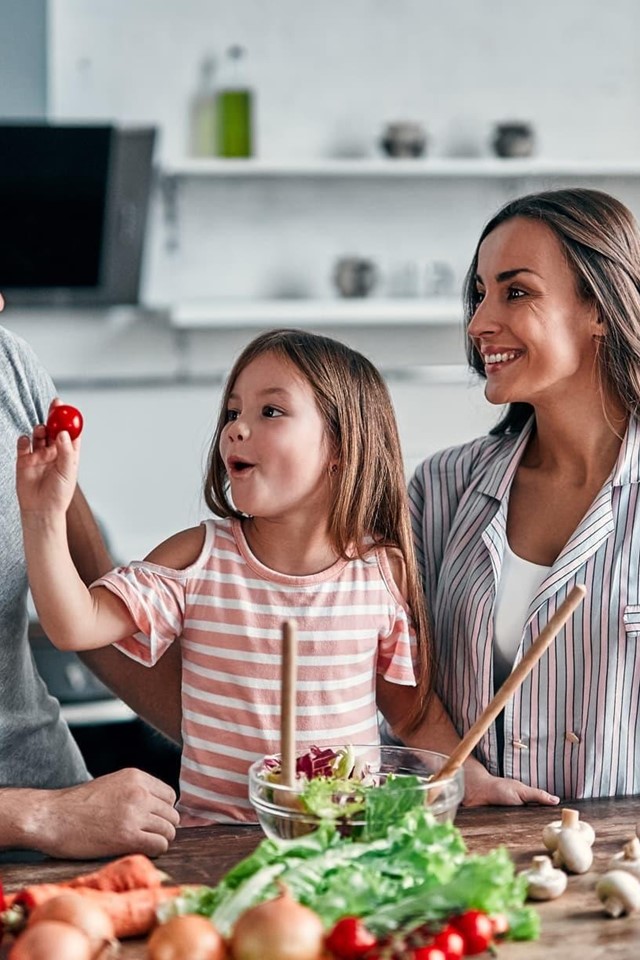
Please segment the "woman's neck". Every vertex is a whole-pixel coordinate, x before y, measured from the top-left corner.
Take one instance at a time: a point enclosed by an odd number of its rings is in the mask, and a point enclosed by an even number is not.
[[[329,538],[325,517],[314,523],[307,516],[301,523],[291,520],[252,518],[242,521],[243,532],[251,551],[258,560],[270,569],[290,576],[310,576],[321,572],[332,566],[338,558]]]
[[[579,486],[588,483],[590,479],[608,475],[616,461],[627,426],[628,415],[618,398],[608,398],[604,401],[598,396],[591,402],[571,407],[535,408],[536,422],[535,431],[524,457],[523,465],[553,472],[562,472]]]

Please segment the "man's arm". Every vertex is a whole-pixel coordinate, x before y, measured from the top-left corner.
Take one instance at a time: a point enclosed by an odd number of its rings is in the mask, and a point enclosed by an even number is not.
[[[155,666],[150,668],[136,662],[112,647],[80,653],[82,659],[111,690],[154,727],[177,743],[181,743],[181,661],[179,644],[174,643]],[[78,485],[67,514],[67,532],[71,556],[82,579],[87,585],[112,568],[113,564],[90,508]]]
[[[22,788],[0,788],[0,848],[33,849],[54,857],[81,859],[99,858],[140,852],[154,857],[164,853],[174,837],[180,817],[174,808],[175,794],[171,787],[141,770],[124,769],[80,785],[57,790]]]

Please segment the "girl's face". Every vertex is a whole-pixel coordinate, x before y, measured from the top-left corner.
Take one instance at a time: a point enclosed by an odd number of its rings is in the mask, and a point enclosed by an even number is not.
[[[560,242],[548,225],[518,216],[501,224],[486,237],[480,246],[478,258],[477,289],[480,301],[468,327],[468,333],[483,359],[487,379],[485,394],[490,403],[528,402],[534,405],[566,402],[569,398],[584,397],[596,389],[596,342],[593,335],[600,333],[595,306],[582,300],[577,292],[575,276],[568,264]]]
[[[232,500],[237,509],[254,517],[275,519],[301,511],[328,511],[330,502],[329,455],[324,422],[318,409],[311,386],[295,367],[272,353],[266,353],[253,360],[239,375],[232,387],[227,409],[227,423],[220,437],[220,451],[230,480]]]

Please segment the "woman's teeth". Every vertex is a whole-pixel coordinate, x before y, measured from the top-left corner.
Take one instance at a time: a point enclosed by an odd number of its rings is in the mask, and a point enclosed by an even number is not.
[[[488,354],[484,356],[484,361],[485,365],[503,363],[507,361],[515,359],[519,354],[516,352],[506,352],[502,353]]]

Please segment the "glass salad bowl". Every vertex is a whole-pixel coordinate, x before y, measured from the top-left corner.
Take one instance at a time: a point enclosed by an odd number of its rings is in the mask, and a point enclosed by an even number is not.
[[[450,777],[432,784],[429,779],[440,770],[447,757],[439,753],[406,747],[371,744],[313,747],[296,761],[296,781],[292,787],[280,784],[280,758],[278,754],[265,756],[253,763],[249,770],[249,797],[265,834],[272,838],[288,839],[312,832],[323,822],[332,821],[342,835],[354,839],[370,840],[385,834],[388,828],[410,811],[427,809],[438,822],[453,821],[464,792],[464,775],[461,768]]]

